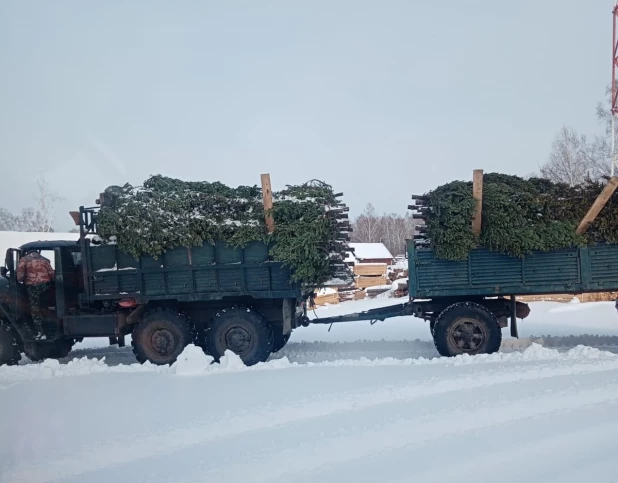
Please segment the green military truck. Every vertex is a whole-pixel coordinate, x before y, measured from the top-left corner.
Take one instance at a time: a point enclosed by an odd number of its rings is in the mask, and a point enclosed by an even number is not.
[[[169,250],[159,260],[146,255],[137,259],[121,251],[114,245],[96,244],[96,238],[87,236],[96,232],[96,208],[80,209],[80,238],[75,241],[42,241],[29,243],[7,251],[0,287],[0,363],[13,364],[19,361],[21,351],[34,360],[66,357],[75,343],[87,337],[110,337],[110,342],[123,346],[125,337],[130,334],[134,353],[139,362],[149,361],[155,364],[172,364],[187,344],[195,343],[218,360],[228,349],[236,353],[249,365],[265,360],[284,346],[293,330],[305,319],[304,302],[309,294],[302,294],[300,285],[291,281],[290,269],[269,259],[268,248],[264,243],[254,242],[241,249],[235,249],[222,243]],[[42,304],[46,340],[33,340],[27,295],[24,288],[16,279],[16,268],[22,254],[32,249],[53,254],[56,275],[52,290]]]

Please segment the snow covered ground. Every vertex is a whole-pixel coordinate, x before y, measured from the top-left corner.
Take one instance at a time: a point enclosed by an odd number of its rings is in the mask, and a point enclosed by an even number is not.
[[[612,303],[565,304],[533,302],[531,316],[519,325],[524,339],[516,344],[505,342],[501,354],[448,359],[436,357],[426,322],[405,318],[370,325],[366,323],[339,324],[331,329],[317,325],[295,331],[288,346],[267,363],[246,369],[234,354],[213,365],[200,350],[190,345],[179,362],[170,368],[135,364],[129,349],[104,348],[99,338],[79,345],[70,357],[84,357],[68,363],[55,361],[0,368],[0,482],[261,482],[278,483],[484,481],[618,482],[618,355],[618,316]],[[351,302],[316,310],[317,317],[356,311],[403,300],[388,299]]]

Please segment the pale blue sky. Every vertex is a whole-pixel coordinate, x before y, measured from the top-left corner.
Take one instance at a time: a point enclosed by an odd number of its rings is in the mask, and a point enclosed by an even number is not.
[[[58,228],[70,228],[67,209],[92,203],[99,191],[111,183],[139,182],[155,172],[184,179],[221,181],[231,185],[259,183],[260,172],[271,172],[274,188],[318,177],[336,186],[356,214],[370,201],[381,211],[405,213],[411,193],[422,193],[452,179],[469,179],[474,168],[524,175],[536,170],[547,157],[553,137],[564,123],[590,135],[601,130],[593,112],[611,78],[611,0],[434,1],[176,1],[0,1],[0,158],[4,172],[0,205],[15,211],[31,202],[36,173],[44,173],[54,189],[65,195]]]

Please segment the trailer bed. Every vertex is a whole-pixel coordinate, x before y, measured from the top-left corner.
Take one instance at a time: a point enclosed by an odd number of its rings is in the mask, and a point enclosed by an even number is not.
[[[545,252],[536,252],[521,258],[506,255],[480,248],[473,250],[466,261],[450,261],[436,258],[430,248],[416,248],[413,241],[408,241],[409,277],[410,298],[417,299],[444,297],[519,295],[536,295],[541,294],[599,292],[618,290],[618,245],[606,244],[587,247],[575,247]]]

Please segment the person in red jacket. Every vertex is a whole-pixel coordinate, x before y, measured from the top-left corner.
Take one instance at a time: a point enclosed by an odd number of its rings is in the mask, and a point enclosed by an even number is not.
[[[28,252],[20,259],[17,269],[17,280],[25,285],[29,300],[32,318],[37,332],[35,339],[45,339],[42,324],[42,317],[40,307],[42,294],[50,289],[55,276],[55,272],[51,266],[50,261],[35,250]]]

